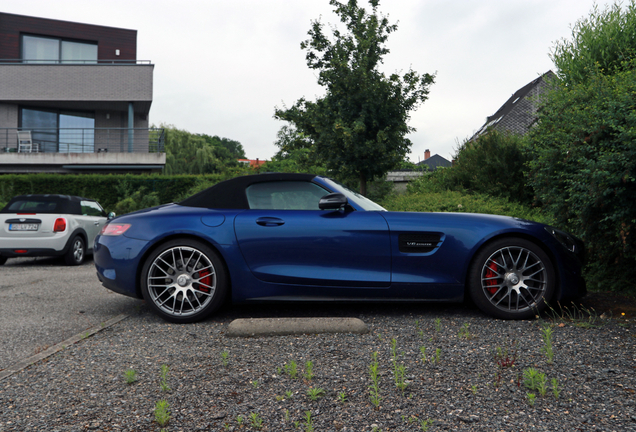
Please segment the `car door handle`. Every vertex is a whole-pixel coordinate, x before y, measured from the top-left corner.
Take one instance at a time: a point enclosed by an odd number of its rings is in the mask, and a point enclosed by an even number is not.
[[[94,225],[99,226],[100,222],[98,221],[96,221],[95,220]]]
[[[256,220],[256,224],[263,226],[280,226],[284,224],[285,222],[281,219],[273,217],[261,217]]]

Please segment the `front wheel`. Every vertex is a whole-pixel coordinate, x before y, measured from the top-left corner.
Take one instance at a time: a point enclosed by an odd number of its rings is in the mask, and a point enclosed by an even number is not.
[[[469,286],[471,298],[481,310],[495,317],[505,319],[525,319],[533,317],[545,309],[547,302],[551,300],[555,290],[555,273],[553,265],[546,253],[535,244],[525,239],[513,238],[507,238],[495,241],[484,248],[475,256],[469,272]]]
[[[199,321],[208,317],[221,306],[227,292],[227,279],[223,264],[216,252],[206,245],[195,240],[185,239],[171,241],[162,245],[149,256],[143,265],[141,277],[142,295],[153,310],[165,320],[176,323],[189,323]]]

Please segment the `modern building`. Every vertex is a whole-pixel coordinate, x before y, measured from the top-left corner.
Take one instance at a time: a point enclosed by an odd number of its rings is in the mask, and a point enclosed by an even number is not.
[[[149,115],[153,92],[153,64],[149,61],[137,60],[137,30],[131,30],[4,13],[0,13],[0,173],[49,172],[77,173],[84,172],[145,172],[161,170],[165,164],[165,154],[163,150],[163,130],[149,128]]]
[[[546,91],[549,81],[557,76],[552,71],[548,71],[518,90],[500,107],[496,113],[488,117],[485,124],[469,139],[472,141],[490,129],[494,129],[500,132],[506,132],[525,135],[537,120],[537,112],[539,103],[540,95]]]

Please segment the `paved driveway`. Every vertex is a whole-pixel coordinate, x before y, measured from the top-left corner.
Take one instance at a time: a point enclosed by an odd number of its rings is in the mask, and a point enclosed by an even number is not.
[[[65,267],[63,260],[48,258],[29,258],[9,259],[6,264],[0,267],[0,355],[0,371],[15,362],[30,356],[121,313],[132,313],[139,307],[141,301],[114,293],[101,286],[96,276],[92,257],[79,267]]]

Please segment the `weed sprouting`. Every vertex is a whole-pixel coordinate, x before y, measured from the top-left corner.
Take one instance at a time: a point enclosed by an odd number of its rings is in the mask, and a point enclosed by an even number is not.
[[[311,361],[307,361],[305,364],[305,371],[304,376],[307,381],[311,381],[312,380],[314,376],[313,371],[313,362]]]
[[[167,425],[170,419],[169,405],[166,400],[161,400],[156,402],[154,413],[156,422],[162,427]]]
[[[529,393],[528,391],[527,396],[529,405],[533,407],[535,404],[536,395],[533,393]]]
[[[305,432],[312,432],[314,431],[313,422],[311,418],[311,411],[306,411],[305,414],[306,414],[305,421]]]
[[[254,412],[253,411],[250,415],[250,422],[253,427],[259,429],[261,429],[263,425],[263,420],[259,415],[258,413]]]
[[[293,360],[288,363],[284,365],[284,369],[285,373],[291,378],[296,380],[298,372],[297,367],[297,363]]]
[[[165,392],[170,391],[170,387],[168,385],[167,381],[167,377],[169,369],[167,365],[163,364],[161,367],[161,379],[160,384],[161,390]]]
[[[440,318],[436,318],[435,321],[435,329],[437,333],[441,332],[441,320]]]
[[[325,395],[325,393],[324,389],[320,388],[309,388],[307,391],[307,395],[311,401],[317,401],[317,400]]]
[[[546,355],[548,364],[552,364],[554,356],[552,345],[552,341],[553,329],[550,325],[545,325],[541,327],[542,338],[544,344],[542,350]]]
[[[369,366],[369,370],[370,376],[372,383],[369,387],[370,399],[372,403],[376,409],[378,408],[382,398],[381,399],[379,384],[379,370],[378,353],[374,352],[372,355],[373,361]]]
[[[546,375],[540,372],[536,369],[531,367],[526,369],[523,371],[524,381],[523,380],[524,385],[528,390],[535,391],[539,391],[542,395],[545,395],[546,389]]]
[[[585,306],[571,302],[571,306],[563,306],[558,302],[558,311],[550,305],[546,314],[554,321],[561,321],[569,323],[578,327],[587,328],[595,328],[603,325],[602,319],[593,308],[586,308]]]
[[[137,373],[134,369],[130,368],[132,369],[127,369],[124,373],[124,379],[127,384],[130,385],[136,382],[138,378],[137,377]]]
[[[558,382],[556,378],[552,378],[551,380],[552,386],[552,391],[555,398],[556,399],[558,399],[560,394],[560,390],[558,384]]]
[[[226,350],[225,350],[221,352],[221,358],[222,364],[225,368],[226,367],[229,365],[229,352]]]
[[[428,419],[420,421],[420,429],[424,432],[428,431],[429,427],[433,424],[433,419]]]
[[[464,323],[462,327],[460,329],[458,333],[458,338],[462,339],[460,338],[470,339],[472,336],[469,331],[469,323]]]
[[[420,349],[421,355],[421,359],[423,364],[426,363],[427,358],[426,355],[426,348],[425,346],[421,346]]]
[[[397,388],[404,394],[404,391],[408,385],[405,380],[406,370],[406,366],[398,361],[400,356],[397,349],[397,342],[394,337],[391,341],[391,351],[393,363],[393,367],[394,381]]]
[[[347,397],[346,392],[343,391],[338,393],[338,401],[344,404],[345,403],[347,402]]]

